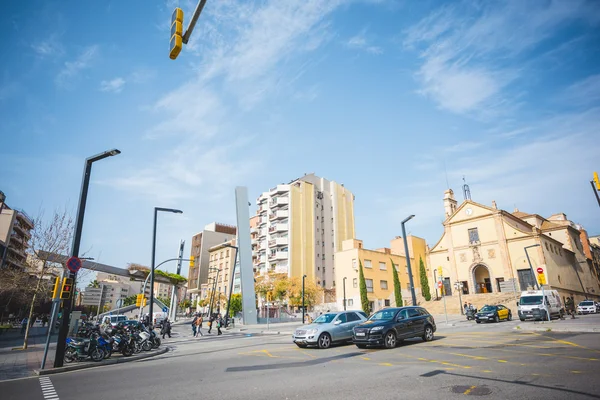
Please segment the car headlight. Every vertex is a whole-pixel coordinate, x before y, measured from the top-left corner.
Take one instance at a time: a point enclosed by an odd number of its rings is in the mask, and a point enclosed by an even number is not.
[[[488,313],[487,316],[493,316],[496,314],[492,313]]]
[[[380,331],[383,330],[383,326],[377,326],[379,327],[375,327],[370,330],[372,332]]]

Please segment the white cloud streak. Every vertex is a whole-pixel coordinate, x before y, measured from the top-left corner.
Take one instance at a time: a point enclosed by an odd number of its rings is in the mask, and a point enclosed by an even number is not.
[[[100,87],[100,91],[107,92],[116,93],[120,93],[122,90],[126,82],[123,78],[119,77],[118,77],[108,81],[105,80],[101,82]]]
[[[356,35],[350,38],[345,44],[349,49],[360,50],[364,51],[370,54],[377,55],[383,54],[383,50],[381,47],[372,45],[368,42],[367,37],[367,31],[368,30],[364,29]]]
[[[98,52],[98,45],[93,45],[84,49],[74,61],[68,61],[64,63],[64,66],[55,78],[56,85],[62,88],[68,88],[72,87],[74,82],[82,71],[90,67]]]

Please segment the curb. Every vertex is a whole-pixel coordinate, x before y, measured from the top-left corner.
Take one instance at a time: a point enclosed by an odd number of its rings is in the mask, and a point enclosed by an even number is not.
[[[600,332],[600,328],[574,328],[552,327],[528,327],[524,328],[522,327],[518,328],[516,327],[512,330],[521,331],[525,331],[548,332],[553,332],[576,333],[596,333]]]
[[[93,362],[76,364],[57,368],[38,370],[39,369],[34,370],[35,375],[41,376],[54,374],[78,370],[111,365],[135,361],[160,355],[167,353],[170,348],[166,346],[153,353],[140,354],[135,356],[112,359],[107,360],[104,362]]]

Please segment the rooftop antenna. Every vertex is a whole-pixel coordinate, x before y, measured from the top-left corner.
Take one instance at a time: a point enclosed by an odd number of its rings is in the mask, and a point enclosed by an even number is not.
[[[464,200],[467,201],[467,200],[471,200],[471,195],[469,186],[466,182],[465,176],[463,174],[463,183],[464,181],[463,188],[463,192]]]

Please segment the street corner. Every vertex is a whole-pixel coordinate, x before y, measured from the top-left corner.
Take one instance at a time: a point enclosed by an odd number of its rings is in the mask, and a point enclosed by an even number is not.
[[[137,361],[165,354],[171,349],[167,346],[160,348],[160,349],[141,354],[134,355],[129,357],[112,358],[98,362],[76,362],[70,365],[61,367],[41,370],[37,368],[33,371],[35,375],[41,376],[73,371],[91,368],[100,367],[124,363]]]

